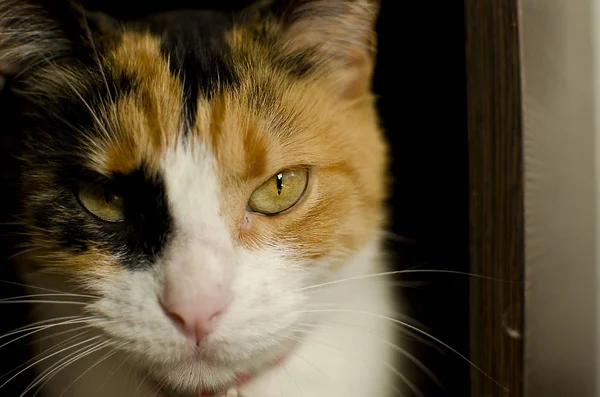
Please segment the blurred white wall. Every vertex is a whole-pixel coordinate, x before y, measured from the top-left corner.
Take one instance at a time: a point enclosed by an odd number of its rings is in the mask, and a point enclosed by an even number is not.
[[[600,0],[521,0],[521,45],[523,77],[526,233],[526,248],[525,383],[528,397],[600,397],[600,347],[597,342],[600,325],[600,308],[598,304],[600,243],[598,236],[600,221],[600,97]]]

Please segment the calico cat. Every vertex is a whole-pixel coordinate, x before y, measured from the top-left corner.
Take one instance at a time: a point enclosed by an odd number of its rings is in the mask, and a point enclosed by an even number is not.
[[[5,77],[2,139],[15,160],[11,167],[18,195],[15,213],[19,252],[12,262],[30,293],[32,331],[35,360],[17,370],[9,381],[32,366],[37,374],[28,388],[44,397],[189,397],[214,396],[277,397],[387,397],[402,394],[395,381],[400,377],[410,385],[397,365],[394,316],[398,310],[383,272],[385,268],[380,236],[385,224],[387,151],[370,87],[376,44],[374,29],[379,7],[377,0],[263,0],[234,15],[205,11],[173,12],[127,22],[85,11],[78,3],[65,1],[0,0],[0,72]]]

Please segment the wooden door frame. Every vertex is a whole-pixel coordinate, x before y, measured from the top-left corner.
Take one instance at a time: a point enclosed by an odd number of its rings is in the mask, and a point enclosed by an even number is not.
[[[471,396],[506,396],[505,388],[512,397],[523,396],[523,341],[522,337],[524,306],[524,200],[522,146],[522,111],[518,11],[518,0],[491,1],[487,0],[467,0],[465,4],[468,141],[469,151],[469,198],[470,270],[472,274],[491,278],[471,277],[470,290],[470,360],[489,376],[489,378],[473,367],[471,374]]]

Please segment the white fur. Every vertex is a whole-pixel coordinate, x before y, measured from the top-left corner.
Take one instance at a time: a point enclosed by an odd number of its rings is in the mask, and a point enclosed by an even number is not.
[[[253,368],[260,368],[289,349],[297,338],[302,340],[283,366],[267,370],[242,389],[240,395],[250,397],[356,397],[392,395],[394,390],[392,351],[394,325],[390,322],[363,312],[393,316],[394,309],[386,281],[376,277],[306,289],[312,285],[332,280],[381,272],[377,237],[335,274],[324,273],[322,264],[293,261],[284,243],[252,251],[235,245],[221,216],[219,184],[213,158],[207,150],[197,148],[193,151],[180,146],[165,156],[163,171],[170,209],[175,221],[175,232],[164,256],[150,270],[124,271],[95,291],[102,298],[88,305],[87,309],[96,316],[94,331],[69,343],[100,335],[96,341],[110,340],[111,345],[76,362],[58,373],[43,390],[43,397],[134,397],[166,396],[156,386],[156,381],[164,381],[174,388],[191,391],[199,385],[218,385],[232,381],[236,373]],[[191,274],[200,290],[209,291],[213,282],[230,282],[234,300],[214,332],[201,345],[202,361],[193,358],[195,351],[162,310],[158,301],[167,272],[181,272],[180,278]],[[81,313],[81,306],[56,304],[50,311],[44,305],[33,312],[37,320]],[[30,275],[26,283],[64,290],[66,285],[47,275]],[[66,333],[39,342],[36,346],[39,353],[76,333]],[[219,247],[218,259],[211,260],[201,251],[208,246]],[[39,374],[54,362],[58,355],[36,365]],[[181,252],[187,252],[185,266],[173,267]],[[198,258],[196,262],[190,262],[189,252]],[[73,383],[89,367],[90,371]]]

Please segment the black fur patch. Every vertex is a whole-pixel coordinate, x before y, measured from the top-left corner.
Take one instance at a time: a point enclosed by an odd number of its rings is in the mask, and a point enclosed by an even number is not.
[[[156,175],[150,176],[141,169],[128,175],[115,175],[111,181],[117,193],[124,195],[125,203],[125,220],[120,223],[109,223],[99,220],[103,233],[103,237],[116,252],[126,253],[125,258],[125,265],[133,269],[145,266],[151,265],[156,257],[163,249],[171,232],[172,220],[169,212],[164,183],[161,177]]]
[[[51,230],[56,230],[60,248],[74,252],[81,252],[87,250],[89,245],[98,245],[120,257],[123,265],[130,269],[134,270],[150,266],[165,246],[171,233],[172,219],[169,212],[164,184],[160,176],[148,175],[142,168],[128,175],[115,175],[110,178],[101,177],[76,167],[70,166],[57,173],[55,184],[61,191],[57,202],[48,203],[39,207],[39,217],[50,217],[51,221],[45,221],[45,226]],[[81,181],[110,184],[112,190],[124,198],[125,206],[125,220],[121,222],[109,222],[101,219],[86,210],[77,198],[78,188]],[[58,215],[55,210],[57,204],[63,209]]]
[[[315,65],[314,60],[316,59],[315,55],[316,53],[315,49],[309,48],[287,55],[282,55],[275,57],[274,61],[275,65],[282,69],[293,77],[302,78],[307,76],[314,71]]]
[[[162,51],[169,60],[172,73],[180,77],[184,84],[183,93],[185,108],[185,116],[190,125],[194,125],[197,109],[197,102],[201,94],[209,98],[221,89],[232,86],[237,85],[239,81],[231,66],[231,50],[225,40],[225,35],[232,27],[232,18],[222,13],[210,11],[182,11],[158,15],[148,19],[147,23],[152,32],[162,37]]]
[[[110,108],[122,98],[130,95],[138,89],[138,83],[135,77],[124,74],[113,75],[109,74],[108,69],[101,71],[97,63],[87,65],[81,62],[73,62],[72,66],[76,69],[83,71],[80,80],[84,83],[74,87],[65,80],[62,84],[60,95],[55,93],[44,95],[39,93],[31,98],[26,94],[20,95],[21,85],[16,83],[15,91],[24,116],[19,122],[23,130],[27,131],[25,138],[30,137],[34,148],[41,144],[45,145],[40,151],[43,156],[59,157],[63,155],[69,157],[81,155],[81,145],[84,137],[99,140],[104,139],[104,129],[108,130],[107,123],[102,117],[102,109]],[[61,77],[57,76],[59,85]],[[93,138],[96,133],[99,138]]]
[[[129,95],[138,88],[134,77],[123,75],[115,76],[107,75],[107,83],[97,70],[91,71],[84,87],[78,87],[78,94],[65,87],[64,95],[41,102],[42,106],[28,104],[29,110],[20,116],[19,123],[23,128],[28,161],[22,165],[24,174],[42,171],[49,177],[41,180],[38,188],[47,193],[32,203],[30,214],[35,221],[35,226],[49,234],[58,248],[67,252],[84,252],[94,245],[120,256],[123,265],[131,269],[148,266],[164,247],[171,228],[171,221],[166,200],[164,185],[160,177],[147,175],[142,168],[128,175],[114,175],[111,179],[126,198],[126,221],[121,223],[111,223],[100,220],[83,209],[77,198],[77,189],[80,182],[89,178],[96,179],[101,177],[86,171],[87,153],[83,150],[86,140],[103,141],[105,130],[111,134],[110,126],[105,124],[101,128],[96,118],[102,119],[102,113],[97,110],[106,105],[110,106],[111,97],[116,103],[120,97]],[[90,109],[97,112],[93,115]]]

